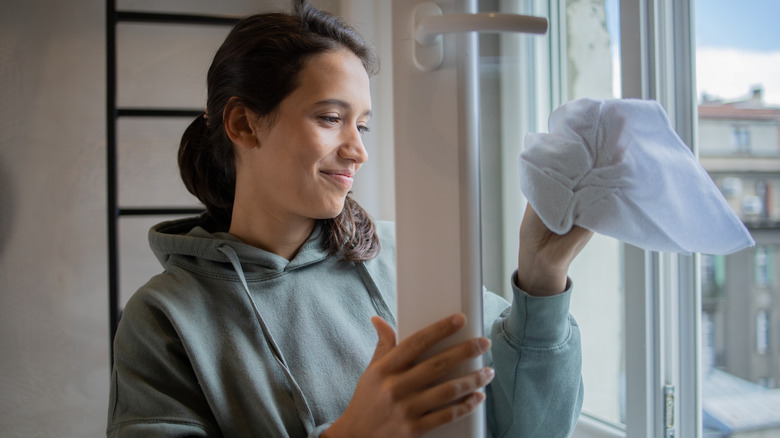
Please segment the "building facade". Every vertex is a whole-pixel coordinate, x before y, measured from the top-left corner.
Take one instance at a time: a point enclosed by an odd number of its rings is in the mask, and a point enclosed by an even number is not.
[[[756,242],[755,246],[727,256],[702,255],[702,361],[705,372],[704,398],[706,412],[708,391],[707,384],[707,370],[716,370],[771,390],[763,395],[752,391],[752,398],[769,396],[780,401],[780,374],[780,277],[775,273],[780,272],[780,108],[766,107],[763,102],[761,88],[756,88],[748,99],[735,102],[726,102],[704,99],[699,108],[699,159],[731,206],[748,228]],[[749,429],[770,427],[776,433],[780,433],[770,425],[780,421],[780,415],[756,412],[756,423]],[[743,436],[733,431],[725,436]],[[755,410],[761,411],[760,403]]]
[[[780,269],[780,108],[765,107],[760,89],[755,89],[749,99],[736,102],[704,101],[699,107],[699,152],[701,161],[734,210],[748,227],[756,242],[756,246],[728,256],[703,256],[703,319],[705,354],[704,363],[768,388],[780,387],[780,280],[776,274]]]

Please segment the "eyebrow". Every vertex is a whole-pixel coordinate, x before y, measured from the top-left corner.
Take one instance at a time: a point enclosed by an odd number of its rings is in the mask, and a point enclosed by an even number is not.
[[[331,99],[325,99],[318,102],[314,105],[335,105],[343,108],[349,110],[353,108],[349,103],[345,101],[340,99],[333,98]],[[373,116],[373,112],[370,109],[361,115],[366,116],[370,117]]]

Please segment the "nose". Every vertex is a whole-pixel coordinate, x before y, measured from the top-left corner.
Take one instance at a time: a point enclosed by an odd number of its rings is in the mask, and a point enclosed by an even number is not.
[[[353,128],[346,131],[338,152],[339,156],[342,158],[353,161],[359,165],[368,160],[368,154],[363,142],[361,133],[356,126]]]

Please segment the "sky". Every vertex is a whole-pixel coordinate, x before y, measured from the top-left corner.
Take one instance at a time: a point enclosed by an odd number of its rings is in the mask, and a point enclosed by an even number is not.
[[[694,0],[696,58],[697,94],[700,98],[703,93],[727,101],[744,99],[750,94],[752,88],[760,85],[763,89],[765,105],[780,107],[780,0]],[[610,35],[619,35],[618,0],[605,0]],[[615,94],[619,95],[620,84],[618,80],[615,85]],[[619,64],[615,64],[615,73],[619,79]],[[618,56],[618,49],[616,45],[614,56]]]
[[[696,62],[698,95],[705,93],[727,100],[734,100],[746,97],[753,86],[759,85],[763,87],[765,104],[780,107],[780,0],[695,0],[695,35],[697,58]]]

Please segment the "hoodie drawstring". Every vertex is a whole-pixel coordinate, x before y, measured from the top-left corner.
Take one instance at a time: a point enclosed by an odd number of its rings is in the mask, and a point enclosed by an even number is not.
[[[242,268],[237,254],[233,248],[228,245],[220,245],[217,249],[225,255],[229,260],[240,279],[247,297],[251,305],[266,341],[272,352],[275,359],[282,369],[287,379],[292,392],[292,396],[300,419],[302,422],[307,434],[311,434],[315,427],[315,421],[310,408],[300,387],[291,372],[281,352],[273,338],[252,297]]]

